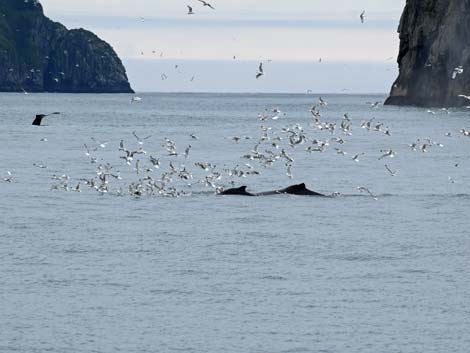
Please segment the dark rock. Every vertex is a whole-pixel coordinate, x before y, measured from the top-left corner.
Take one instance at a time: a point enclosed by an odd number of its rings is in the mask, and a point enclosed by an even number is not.
[[[112,47],[92,33],[83,29],[77,29],[69,30],[59,23],[52,21],[44,15],[42,7],[36,0],[0,0],[0,91],[7,92],[18,92],[24,90],[32,92],[105,93],[133,93],[129,83],[124,66]]]
[[[458,95],[470,95],[470,0],[407,0],[398,31],[400,35],[400,48],[398,62],[400,69],[400,73],[392,88],[391,93],[385,104],[394,105],[412,105],[430,107],[455,107],[469,105],[470,102]],[[453,80],[454,70],[461,66],[464,73],[458,74]]]

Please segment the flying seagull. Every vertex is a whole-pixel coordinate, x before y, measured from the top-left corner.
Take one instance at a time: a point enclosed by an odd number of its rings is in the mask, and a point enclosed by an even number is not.
[[[388,165],[386,163],[385,166],[386,170],[390,173],[391,176],[396,176],[398,172],[399,171],[392,171]]]
[[[187,5],[188,9],[188,13],[186,14],[190,15],[194,14],[193,9],[191,6]]]
[[[197,0],[203,4],[203,6],[207,6],[214,10],[216,9],[210,4],[203,0]]]
[[[373,108],[378,108],[382,102],[381,101],[378,101],[374,102],[367,102],[367,104],[368,104]]]
[[[256,75],[256,79],[258,79],[262,76],[264,75],[263,67],[263,63],[262,62],[259,64],[258,73]]]
[[[33,122],[32,121],[32,125],[39,126],[40,126],[43,118],[47,116],[53,115],[57,115],[61,113],[59,112],[52,112],[54,113],[46,114],[40,114],[36,115],[36,116]]]
[[[470,96],[466,96],[466,95],[461,94],[459,95],[458,96],[458,97],[463,98],[467,100],[470,100]]]
[[[358,191],[361,192],[365,192],[370,195],[373,199],[377,201],[378,200],[377,196],[374,195],[368,188],[359,186],[358,188],[357,186]]]
[[[321,98],[323,97],[319,97],[318,103],[319,101],[320,106],[323,106],[324,107],[328,105],[328,103],[323,99]]]
[[[137,135],[135,131],[132,132],[133,135],[136,139],[139,145],[144,145],[144,140],[146,140],[150,138],[152,136],[150,135],[143,138],[141,138]]]
[[[455,68],[454,69],[452,75],[452,79],[456,79],[458,75],[462,74],[464,71],[464,70],[463,66],[459,66]]]
[[[365,9],[360,15],[361,24],[362,23],[364,23],[365,17]]]
[[[13,177],[10,171],[7,171],[7,175],[9,176],[3,177],[3,181],[6,182],[12,183],[11,182],[13,181]]]

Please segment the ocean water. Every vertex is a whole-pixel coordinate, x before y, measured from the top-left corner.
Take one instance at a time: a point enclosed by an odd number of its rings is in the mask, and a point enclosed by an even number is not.
[[[128,95],[1,94],[0,103],[0,352],[227,352],[332,352],[387,352],[467,353],[470,346],[469,218],[470,210],[470,138],[459,131],[470,130],[470,111],[464,110],[430,112],[419,108],[373,107],[365,103],[384,100],[384,96],[323,96],[329,105],[321,108],[322,120],[338,124],[334,134],[314,127],[310,107],[318,102],[318,95],[143,94],[141,103],[131,103]],[[282,195],[262,197],[216,196],[212,187],[199,182],[208,173],[193,164],[198,162],[211,163],[224,175],[215,186],[246,185],[250,191],[265,191],[303,182],[311,189],[336,197],[318,198]],[[149,175],[156,179],[171,163],[177,170],[192,170],[193,180],[183,181],[174,176],[171,184],[185,195],[174,197],[143,194],[140,198],[127,194],[127,186]],[[268,168],[242,157],[253,148],[261,134],[260,125],[270,128],[269,136],[281,135],[279,151],[268,141],[258,149],[279,153],[282,148],[293,158],[291,179],[282,158]],[[96,167],[109,163],[121,179],[109,178],[108,193],[99,193],[80,179],[96,178]],[[299,124],[310,140],[291,148],[283,128]],[[137,155],[130,166],[120,158],[119,141],[130,149],[144,148],[147,154]],[[390,134],[361,128],[361,122],[373,119],[389,129]],[[46,118],[42,127],[30,126],[35,113],[63,112]],[[314,139],[331,142],[323,152],[305,152]],[[345,135],[339,127],[344,113],[352,120],[352,135]],[[237,170],[257,171],[261,174],[230,178],[227,171],[238,165]],[[163,147],[166,137],[174,142],[179,155],[171,158]],[[259,121],[258,114],[280,109],[279,119]],[[51,177],[67,175],[69,191],[52,189],[62,182]],[[151,168],[149,155],[161,159],[161,169]],[[87,144],[96,162],[91,164],[83,144]],[[140,146],[132,133],[149,138]],[[397,155],[378,160],[390,148]],[[417,152],[408,146],[420,138]],[[138,158],[142,169],[138,175],[134,169]],[[189,144],[191,148],[187,159],[182,155]],[[424,143],[431,145],[424,152],[418,148]],[[345,156],[336,153],[335,147],[347,152]],[[383,165],[398,173],[393,177]],[[80,180],[80,192],[72,191]],[[238,144],[231,139],[235,136],[242,138]],[[373,196],[357,188],[366,187]],[[351,158],[360,153],[359,163]]]

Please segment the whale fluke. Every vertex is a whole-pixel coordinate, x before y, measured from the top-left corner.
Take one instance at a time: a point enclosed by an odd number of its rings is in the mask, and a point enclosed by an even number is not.
[[[43,114],[37,114],[35,118],[32,124],[32,125],[39,126],[41,125],[42,119],[46,116]]]
[[[246,191],[247,186],[242,186],[238,188],[233,188],[223,191],[218,195],[237,195],[252,196],[256,196]]]
[[[57,115],[61,113],[59,112],[53,112],[55,113],[45,114],[37,114],[33,122],[32,121],[32,125],[39,126],[40,126],[43,118],[50,115]]]

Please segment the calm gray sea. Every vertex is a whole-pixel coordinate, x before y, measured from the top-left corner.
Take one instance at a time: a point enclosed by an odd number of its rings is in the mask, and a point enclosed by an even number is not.
[[[470,111],[430,112],[425,109],[369,106],[365,103],[383,100],[382,96],[323,96],[329,105],[321,108],[322,120],[338,124],[334,134],[314,128],[310,107],[318,102],[318,95],[143,94],[141,103],[131,103],[129,95],[0,94],[0,352],[127,352],[267,353],[288,352],[384,352],[469,353],[470,341],[469,217],[470,213],[470,138],[458,131],[470,128]],[[326,194],[341,193],[335,198],[315,198],[281,195],[255,198],[216,196],[212,187],[196,182],[207,174],[195,162],[211,162],[220,170],[235,168],[249,172],[248,162],[260,174],[243,178],[224,176],[216,185],[247,185],[251,191],[264,191],[304,181],[309,188]],[[174,180],[175,188],[193,194],[177,198],[144,195],[138,199],[127,194],[127,184],[168,169],[170,161],[175,168],[193,171],[193,181]],[[261,133],[261,124],[283,138],[278,151],[269,142],[260,149],[279,153],[282,148],[294,159],[290,181],[283,161],[267,168],[241,157],[251,151]],[[109,193],[100,194],[81,181],[81,193],[72,191],[80,180],[96,177],[96,167],[109,163],[122,180],[109,179]],[[281,128],[300,124],[310,140],[292,149]],[[121,138],[127,149],[145,148],[147,155],[138,155],[128,167],[118,150]],[[331,141],[324,152],[306,153],[314,138],[323,141],[343,138],[344,144]],[[361,128],[361,122],[374,118],[372,127],[382,122],[392,136]],[[34,115],[56,111],[63,114],[47,117],[41,127],[30,126]],[[258,115],[278,107],[282,112],[278,120],[259,121]],[[344,135],[339,127],[345,112],[352,120],[352,136]],[[60,182],[51,177],[68,175],[69,191],[50,189]],[[171,158],[163,147],[166,137],[174,142],[179,155]],[[161,159],[161,170],[146,171],[149,155]],[[394,158],[378,158],[390,148],[397,154]],[[91,163],[82,145],[87,144],[96,163]],[[152,136],[139,145],[132,132],[142,137]],[[134,171],[136,159],[142,161],[140,175]],[[187,146],[192,145],[188,159],[182,155]],[[420,138],[416,152],[408,146]],[[357,189],[366,186],[375,197]],[[234,136],[242,137],[238,145],[231,140]],[[398,173],[392,177],[383,165]],[[3,181],[11,171],[12,182]],[[334,148],[347,152],[340,156]],[[359,153],[359,163],[351,160]],[[115,194],[121,187],[125,195]]]

